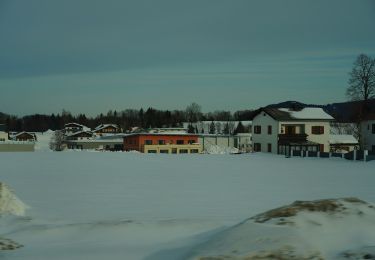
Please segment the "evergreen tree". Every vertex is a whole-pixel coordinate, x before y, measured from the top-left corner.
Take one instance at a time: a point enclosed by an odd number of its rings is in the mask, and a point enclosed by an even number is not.
[[[213,121],[212,121],[209,128],[209,134],[215,134],[215,125]]]

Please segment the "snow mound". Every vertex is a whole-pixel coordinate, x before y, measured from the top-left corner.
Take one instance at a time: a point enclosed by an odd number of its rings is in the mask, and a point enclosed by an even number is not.
[[[375,207],[371,204],[356,198],[342,198],[311,201],[297,201],[289,205],[271,210],[255,216],[214,236],[208,241],[194,249],[191,254],[191,259],[207,260],[214,259],[234,259],[238,260],[275,259],[375,259]]]
[[[209,154],[228,154],[237,153],[240,151],[236,148],[232,147],[225,147],[217,145],[211,145],[207,147],[205,151]]]
[[[29,207],[25,204],[18,198],[17,197],[9,187],[3,183],[0,182],[0,215],[10,214],[18,216],[22,216],[25,214],[25,210]]]

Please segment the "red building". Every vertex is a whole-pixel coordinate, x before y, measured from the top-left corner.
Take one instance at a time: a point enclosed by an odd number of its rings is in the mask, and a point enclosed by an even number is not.
[[[145,153],[170,153],[174,154],[183,153],[199,153],[202,151],[201,146],[198,142],[198,135],[186,134],[178,134],[156,133],[140,133],[138,134],[132,134],[124,137],[124,151],[129,151],[133,150],[138,151]]]

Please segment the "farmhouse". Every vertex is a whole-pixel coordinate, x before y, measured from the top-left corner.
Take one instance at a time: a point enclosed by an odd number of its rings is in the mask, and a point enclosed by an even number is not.
[[[76,123],[72,122],[64,125],[64,129],[63,130],[64,134],[68,135],[69,134],[78,132],[82,131],[86,130],[85,131],[89,130],[86,126]]]
[[[71,133],[66,135],[66,140],[87,140],[92,139],[93,135],[94,134],[90,131],[79,131],[77,132]]]
[[[330,134],[330,122],[334,119],[320,108],[304,108],[300,109],[276,108],[264,108],[259,110],[253,119],[253,150],[256,151],[273,153],[290,155],[293,150],[299,150],[327,152],[330,150],[329,138]]]
[[[28,141],[35,142],[37,139],[35,134],[23,131],[23,132],[16,133],[10,136],[10,139],[14,141]]]
[[[127,151],[135,150],[144,153],[167,153],[171,154],[196,153],[202,153],[202,146],[198,142],[198,135],[188,134],[178,134],[156,133],[138,133],[124,136],[124,150]]]
[[[100,124],[100,125],[96,127],[93,131],[94,133],[98,135],[109,134],[113,134],[120,133],[121,131],[120,127],[119,127],[115,124]]]

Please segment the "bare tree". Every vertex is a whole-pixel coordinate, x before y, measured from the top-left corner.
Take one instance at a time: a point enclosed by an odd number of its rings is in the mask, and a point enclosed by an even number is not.
[[[201,106],[196,103],[192,102],[188,107],[187,105],[186,112],[187,118],[190,123],[199,121],[202,115],[201,108]]]
[[[54,151],[62,151],[64,148],[64,135],[62,131],[60,130],[56,130],[51,138],[49,145],[50,149]]]
[[[365,101],[372,98],[375,98],[375,60],[368,56],[364,54],[360,54],[354,63],[354,67],[350,73],[349,86],[346,91],[347,97],[352,100],[363,100]]]

